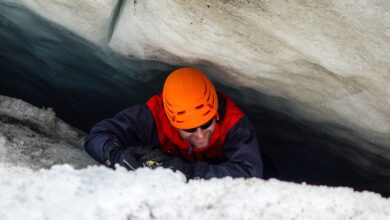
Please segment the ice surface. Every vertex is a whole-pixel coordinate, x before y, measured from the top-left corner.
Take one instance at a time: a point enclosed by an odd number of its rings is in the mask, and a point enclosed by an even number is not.
[[[87,165],[96,163],[82,150],[84,133],[79,131],[57,118],[51,109],[41,109],[20,100],[0,95],[0,166],[6,167],[15,166],[36,169],[44,167],[49,167],[55,164],[61,164],[66,163],[71,164],[76,167],[84,167]]]
[[[112,14],[116,4],[119,1],[115,0],[58,0],[54,1],[50,0],[21,0],[26,7],[43,17],[47,18],[47,19],[59,24],[70,30],[80,34],[83,37],[94,43],[101,44],[105,42],[107,33],[109,29]]]
[[[78,171],[68,165],[54,166],[49,170],[18,172],[6,168],[0,169],[0,194],[2,198],[0,202],[0,219],[4,220],[43,219],[82,219],[86,220],[105,219],[113,220],[118,219],[222,219],[311,219],[315,220],[344,219],[364,219],[387,220],[390,215],[390,200],[382,198],[376,194],[367,192],[359,193],[347,188],[316,187],[303,184],[295,184],[273,180],[265,181],[258,179],[213,179],[209,181],[197,180],[186,183],[183,175],[164,169],[151,170],[144,168],[131,172],[122,169],[112,170],[104,167],[92,166]]]

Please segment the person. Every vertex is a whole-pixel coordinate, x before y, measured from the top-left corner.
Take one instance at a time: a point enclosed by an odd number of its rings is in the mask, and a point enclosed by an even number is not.
[[[249,120],[229,97],[216,91],[211,81],[199,70],[189,67],[184,67],[173,71],[167,78],[164,84],[162,93],[151,97],[146,103],[132,106],[118,113],[112,118],[103,120],[95,124],[86,138],[85,147],[88,154],[96,160],[110,167],[115,168],[114,164],[118,164],[132,170],[145,166],[154,168],[159,166],[182,172],[189,179],[198,178],[209,179],[215,177],[219,178],[229,176],[234,178],[239,177],[257,177],[262,178],[263,168],[258,142],[253,128]]]

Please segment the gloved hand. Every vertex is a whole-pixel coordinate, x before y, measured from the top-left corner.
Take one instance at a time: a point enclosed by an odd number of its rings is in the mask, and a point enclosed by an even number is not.
[[[157,146],[149,145],[138,145],[134,146],[131,146],[127,148],[131,148],[134,153],[135,157],[138,159],[139,159],[150,153],[156,149],[157,148],[158,148]]]
[[[174,171],[179,171],[183,173],[187,178],[188,179],[192,177],[193,175],[192,166],[179,158],[162,152],[158,149],[156,149],[142,157],[139,161],[144,167],[148,167],[153,169],[160,166],[166,168],[171,169]]]
[[[158,149],[154,149],[154,150],[148,153],[139,159],[139,162],[145,167],[151,168],[153,169],[157,167],[162,165],[163,162],[170,159],[171,157],[171,156],[162,152]]]
[[[117,163],[126,168],[129,170],[134,170],[140,167],[141,167],[141,165],[137,160],[133,151],[133,149],[129,148],[128,149],[120,151],[120,152],[118,156]]]
[[[129,170],[134,170],[140,167],[142,167],[141,166],[136,158],[136,156],[133,148],[129,147],[126,148],[120,145],[118,141],[109,141],[107,144],[107,148],[109,153],[108,158],[110,159],[106,161],[106,164],[111,167],[114,168],[114,164],[118,164],[124,167]]]
[[[162,162],[161,166],[165,168],[171,169],[174,171],[179,171],[183,173],[186,176],[187,180],[193,177],[193,170],[191,165],[177,157],[172,156],[171,158],[166,160]]]

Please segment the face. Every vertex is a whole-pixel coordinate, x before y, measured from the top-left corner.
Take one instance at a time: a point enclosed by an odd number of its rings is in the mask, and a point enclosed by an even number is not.
[[[190,142],[194,147],[198,148],[202,148],[207,147],[208,144],[212,134],[213,134],[215,130],[216,124],[215,118],[213,118],[211,122],[207,128],[204,127],[208,125],[208,123],[194,129],[185,130],[179,129],[179,132],[182,138]]]

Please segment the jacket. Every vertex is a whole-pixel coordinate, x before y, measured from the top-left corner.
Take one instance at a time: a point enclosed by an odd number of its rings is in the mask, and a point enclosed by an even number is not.
[[[191,167],[193,171],[190,178],[200,178],[209,179],[215,177],[223,177],[227,176],[236,177],[262,177],[263,171],[263,167],[260,155],[260,150],[254,130],[249,120],[234,103],[229,97],[218,93],[218,110],[216,118],[217,122],[216,130],[211,137],[209,146],[205,149],[200,150],[192,147],[190,143],[182,139],[179,135],[177,129],[170,125],[165,115],[160,95],[152,96],[147,103],[143,105],[134,105],[118,113],[112,118],[98,122],[91,130],[88,136],[86,137],[85,148],[88,154],[92,156],[95,160],[108,165],[116,163],[109,154],[114,150],[107,145],[114,140],[119,142],[123,146],[129,147],[143,145],[152,145],[160,148],[162,152],[176,156],[186,161]]]

